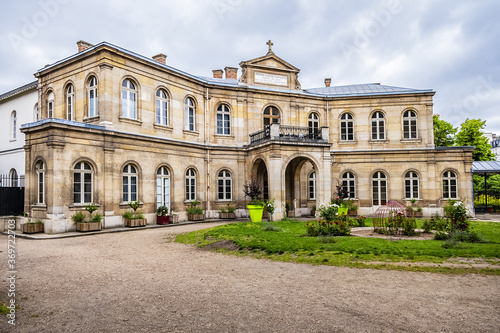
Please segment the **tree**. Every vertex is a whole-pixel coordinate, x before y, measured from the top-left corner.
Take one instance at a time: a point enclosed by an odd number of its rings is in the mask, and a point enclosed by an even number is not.
[[[436,147],[447,146],[454,146],[454,136],[457,131],[457,128],[455,128],[449,123],[445,121],[440,119],[438,114],[433,114],[434,142]]]
[[[475,161],[490,161],[495,159],[495,155],[491,152],[491,146],[484,134],[482,130],[484,128],[486,121],[482,121],[481,119],[471,119],[467,118],[465,122],[461,124],[461,128],[455,138],[455,142],[457,146],[474,146],[473,159]]]

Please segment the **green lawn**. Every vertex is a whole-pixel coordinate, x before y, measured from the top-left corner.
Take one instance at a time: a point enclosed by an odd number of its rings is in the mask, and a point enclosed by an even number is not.
[[[500,223],[488,222],[471,222],[471,227],[483,234],[488,243],[462,243],[459,248],[442,248],[442,241],[428,240],[403,240],[397,241],[381,239],[349,236],[345,237],[335,237],[334,242],[321,242],[317,237],[306,237],[305,222],[273,222],[274,226],[281,228],[281,231],[265,231],[261,228],[268,223],[236,223],[180,235],[175,239],[178,243],[195,244],[201,247],[222,240],[232,240],[240,249],[236,251],[219,250],[238,255],[247,255],[255,257],[283,261],[338,266],[375,268],[462,274],[467,273],[476,273],[500,275],[500,269],[492,268],[480,268],[471,266],[463,267],[445,267],[444,263],[454,258],[481,258],[482,263],[497,262],[500,257]],[[372,225],[369,219],[367,225]],[[468,259],[457,259],[463,261]]]

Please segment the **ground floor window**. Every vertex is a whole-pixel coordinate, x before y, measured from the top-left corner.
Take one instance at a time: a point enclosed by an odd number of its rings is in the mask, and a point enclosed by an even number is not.
[[[221,200],[231,200],[232,198],[232,180],[231,175],[228,170],[223,170],[219,172],[218,177],[218,199]]]
[[[387,201],[387,178],[385,174],[381,172],[377,172],[373,175],[372,180],[373,203],[374,206],[385,205]]]
[[[448,199],[456,199],[457,197],[457,178],[456,174],[452,171],[446,171],[443,175],[443,198]]]
[[[170,210],[170,175],[168,169],[165,167],[160,167],[157,172],[157,208],[161,206],[165,206]]]
[[[75,165],[74,171],[74,203],[80,204],[83,203],[92,203],[92,169],[89,163],[84,162],[80,162]]]
[[[186,201],[192,201],[196,200],[196,174],[194,169],[188,169],[186,173],[185,182]]]
[[[309,200],[315,200],[316,198],[316,174],[314,171],[310,173],[309,178]]]
[[[137,170],[134,166],[129,164],[124,167],[123,172],[123,202],[132,202],[137,200],[137,184],[138,186],[137,177]]]
[[[419,198],[419,181],[418,174],[415,172],[407,172],[405,176],[405,198],[408,199],[415,199]]]
[[[342,185],[348,192],[348,197],[353,199],[356,198],[355,187],[355,177],[353,173],[349,172],[345,172],[342,177]]]

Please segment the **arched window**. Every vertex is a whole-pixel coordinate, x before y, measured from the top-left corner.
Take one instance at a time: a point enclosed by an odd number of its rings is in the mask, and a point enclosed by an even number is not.
[[[188,169],[186,173],[185,180],[186,200],[187,201],[192,201],[196,200],[196,173],[194,169]]]
[[[137,192],[138,194],[138,183],[137,170],[135,166],[129,164],[124,167],[123,172],[123,202],[132,202],[136,201],[138,197]]]
[[[47,118],[53,118],[54,116],[54,93],[51,91],[50,91],[47,96]]]
[[[264,127],[271,124],[279,124],[280,122],[280,116],[279,111],[276,107],[272,106],[269,106],[264,109],[263,117],[263,121]]]
[[[17,130],[17,113],[16,111],[12,111],[11,113],[10,122],[10,139],[12,140],[16,140]]]
[[[156,93],[156,123],[162,125],[168,125],[168,96],[165,90],[163,89],[159,89]]]
[[[419,198],[419,178],[417,173],[410,171],[412,172],[407,172],[405,175],[405,198],[408,199],[415,199]]]
[[[378,111],[378,112],[373,113],[372,118],[372,123],[371,121],[372,127],[372,140],[384,140],[385,138],[385,124],[384,117],[383,113]]]
[[[38,104],[37,102],[34,106],[33,113],[33,121],[35,121],[35,122],[40,120],[41,119],[38,106]]]
[[[12,187],[18,187],[18,176],[17,171],[13,168],[12,168],[9,173],[9,179],[11,188]]]
[[[314,113],[309,114],[308,120],[308,124],[309,138],[312,139],[317,139],[320,137],[319,132],[319,118],[317,114],[313,112]]]
[[[217,134],[222,135],[229,135],[231,134],[230,125],[230,110],[228,106],[224,104],[221,104],[217,109]]]
[[[195,106],[194,101],[190,98],[186,98],[185,101],[185,129],[191,131],[195,131]]]
[[[219,172],[218,177],[218,199],[222,201],[225,200],[231,200],[232,198],[232,180],[230,172],[226,170],[223,170]]]
[[[36,169],[37,179],[37,203],[40,204],[44,204],[45,202],[45,198],[44,193],[45,193],[44,189],[45,181],[45,166],[43,161],[38,161],[35,168]]]
[[[98,115],[98,107],[97,100],[98,102],[97,91],[97,80],[95,76],[92,76],[88,81],[88,85],[87,89],[88,93],[88,117],[93,117]]]
[[[341,129],[341,141],[349,141],[354,140],[354,127],[353,116],[349,113],[344,113],[341,117],[341,123],[340,121]]]
[[[347,189],[349,198],[356,198],[356,194],[355,187],[356,189],[355,182],[355,177],[353,173],[349,172],[345,172],[342,177],[342,185],[344,189]]]
[[[85,162],[79,162],[75,165],[74,172],[74,203],[76,204],[93,203],[93,198],[92,188],[93,173],[92,169],[89,163]]]
[[[452,171],[445,171],[443,175],[443,198],[448,199],[456,199],[457,197],[457,178],[456,174]]]
[[[74,120],[74,88],[72,84],[71,84],[67,87],[66,92],[66,98],[67,116],[67,120]]]
[[[309,174],[309,200],[315,200],[316,198],[316,174],[314,171]]]
[[[170,210],[170,174],[167,168],[163,166],[158,169],[156,178],[157,182],[157,208],[161,206],[165,206]]]
[[[404,139],[416,139],[417,137],[417,116],[415,112],[413,111],[405,111],[403,115],[403,127]]]
[[[122,84],[122,116],[126,118],[137,119],[137,93],[136,88],[133,82],[129,79],[125,79]]]
[[[376,206],[381,205],[385,205],[387,201],[387,178],[385,174],[381,172],[376,172],[373,176],[372,181],[373,201],[373,205]]]

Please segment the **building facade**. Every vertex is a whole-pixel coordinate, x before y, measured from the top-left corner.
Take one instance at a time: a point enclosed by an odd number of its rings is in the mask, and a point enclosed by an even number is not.
[[[308,215],[313,206],[329,202],[338,184],[347,186],[360,214],[368,215],[390,200],[408,201],[414,198],[427,216],[439,212],[449,199],[463,199],[471,208],[472,188],[471,183],[472,147],[435,148],[433,144],[432,99],[435,91],[402,88],[373,84],[330,86],[330,79],[325,79],[325,88],[302,89],[298,77],[300,70],[274,54],[270,46],[267,55],[240,63],[241,76],[235,66],[213,71],[213,77],[199,77],[181,71],[165,64],[166,55],[160,54],[150,59],[105,42],[93,46],[80,40],[78,53],[37,71],[39,120],[22,126],[26,138],[25,149],[26,187],[25,208],[29,215],[46,221],[46,232],[63,232],[74,229],[70,217],[89,203],[96,203],[104,215],[104,228],[123,226],[122,215],[128,208],[127,202],[139,200],[149,223],[155,223],[156,207],[165,205],[186,220],[185,210],[193,200],[200,200],[207,217],[216,217],[219,209],[229,204],[236,206],[238,216],[246,216],[243,185],[253,177],[261,183],[265,198],[274,198],[278,206],[275,218],[283,216],[285,202],[289,202],[297,216]]]

